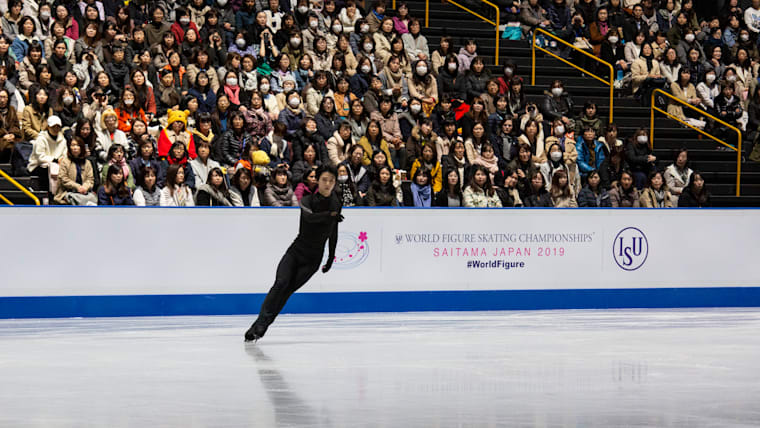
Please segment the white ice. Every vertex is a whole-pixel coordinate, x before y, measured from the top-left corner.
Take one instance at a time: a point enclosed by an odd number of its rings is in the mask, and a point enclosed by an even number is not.
[[[301,315],[281,315],[258,344],[244,344],[242,337],[253,316],[31,320],[0,320],[0,427],[404,427],[760,427],[760,311],[747,309],[709,309],[701,310],[637,310]]]

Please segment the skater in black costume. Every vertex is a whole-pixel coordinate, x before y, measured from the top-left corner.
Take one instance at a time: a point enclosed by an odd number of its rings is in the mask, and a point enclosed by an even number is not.
[[[291,295],[308,281],[319,268],[323,255],[325,244],[329,238],[329,253],[326,263],[322,268],[323,273],[329,272],[334,260],[338,234],[338,223],[343,220],[341,213],[342,204],[334,190],[337,174],[334,168],[322,165],[317,171],[318,193],[305,196],[300,202],[301,210],[299,234],[283,256],[277,268],[275,282],[264,301],[257,319],[245,334],[245,341],[257,340],[264,336],[269,326],[280,312]]]

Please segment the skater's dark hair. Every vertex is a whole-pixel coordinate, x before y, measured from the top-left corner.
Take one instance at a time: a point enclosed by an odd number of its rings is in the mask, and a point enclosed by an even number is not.
[[[320,177],[323,173],[327,172],[333,175],[334,178],[338,177],[337,176],[337,172],[336,168],[330,165],[322,164],[324,165],[319,166],[316,171],[316,178],[318,181]]]

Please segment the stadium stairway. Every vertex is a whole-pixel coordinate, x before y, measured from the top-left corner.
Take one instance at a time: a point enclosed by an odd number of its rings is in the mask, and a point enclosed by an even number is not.
[[[742,207],[760,207],[760,163],[748,161],[742,164],[741,179],[741,197],[736,198],[736,153],[716,150],[720,144],[658,114],[655,119],[654,153],[658,160],[658,168],[663,169],[673,161],[674,150],[684,146],[689,150],[691,168],[703,172],[715,206]],[[530,41],[510,41],[502,39],[500,43],[499,60],[500,66],[490,65],[489,69],[494,76],[501,76],[504,62],[510,60],[517,65],[518,72],[525,80],[524,90],[529,102],[539,103],[553,79],[561,79],[574,100],[577,116],[587,100],[597,103],[601,116],[608,117],[609,109],[609,87],[590,77],[584,77],[581,72],[553,58],[537,51],[536,70],[536,86],[529,86],[532,63]],[[495,30],[493,26],[451,4],[434,0],[430,2],[429,27],[423,29],[431,51],[437,48],[441,36],[446,35],[454,38],[457,48],[461,46],[464,38],[472,38],[478,41],[478,52],[488,64],[494,64]],[[614,120],[623,136],[629,136],[639,127],[649,127],[650,109],[642,106],[631,97],[616,92],[614,102]],[[424,25],[425,1],[409,1],[410,15],[421,18]]]

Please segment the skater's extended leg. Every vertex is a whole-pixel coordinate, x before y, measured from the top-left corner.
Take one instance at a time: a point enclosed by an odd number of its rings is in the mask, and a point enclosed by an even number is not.
[[[279,298],[276,302],[276,309],[275,316],[280,313],[292,294],[299,289],[318,271],[321,261],[320,259],[316,263],[304,264],[298,267],[298,268],[291,278],[289,286],[284,289],[282,293],[279,294]]]

